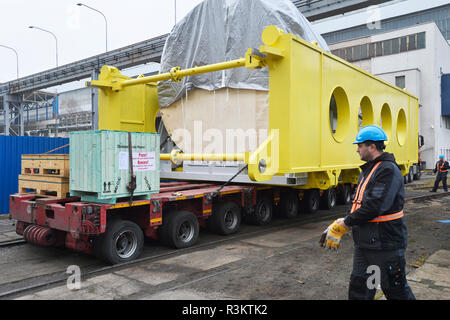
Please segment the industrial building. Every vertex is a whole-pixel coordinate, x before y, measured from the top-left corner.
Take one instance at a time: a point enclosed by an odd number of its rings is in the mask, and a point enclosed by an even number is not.
[[[421,149],[421,160],[427,168],[433,168],[440,154],[444,155],[448,159],[450,155],[450,102],[448,93],[450,66],[450,4],[412,13],[380,21],[378,27],[372,27],[365,25],[356,26],[342,30],[335,30],[322,34],[334,54],[381,78],[418,96],[420,101],[419,116],[419,133],[425,138],[425,144]],[[385,6],[393,6],[398,3],[394,2]]]
[[[450,115],[448,111],[450,101],[446,100],[445,94],[441,94],[441,87],[445,88],[445,81],[449,81],[444,75],[450,73],[450,46],[435,23],[431,22],[371,36],[337,43],[330,46],[333,53],[349,61],[367,71],[418,96],[420,103],[419,114],[420,124],[419,131],[426,141],[421,150],[421,159],[427,168],[433,168],[440,154],[450,157]]]

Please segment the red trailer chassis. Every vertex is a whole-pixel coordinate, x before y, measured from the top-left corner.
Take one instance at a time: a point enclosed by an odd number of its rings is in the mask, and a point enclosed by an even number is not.
[[[246,213],[251,213],[257,204],[259,198],[264,197],[275,205],[279,202],[281,189],[269,187],[260,187],[244,185],[231,185],[222,187],[218,185],[207,183],[171,182],[169,183],[161,183],[160,193],[152,195],[150,200],[138,200],[131,202],[120,202],[114,205],[88,202],[81,202],[79,198],[58,199],[42,198],[35,195],[25,194],[10,195],[10,218],[17,220],[16,232],[24,237],[27,242],[43,246],[64,246],[71,249],[89,254],[93,253],[93,240],[106,232],[111,218],[120,218],[137,224],[147,237],[159,239],[158,229],[163,225],[165,214],[169,211],[182,210],[192,212],[197,218],[200,226],[206,226],[206,221],[213,213],[213,204],[228,202],[233,202]]]

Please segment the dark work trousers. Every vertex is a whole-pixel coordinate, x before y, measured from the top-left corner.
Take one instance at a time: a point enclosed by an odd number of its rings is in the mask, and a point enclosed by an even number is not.
[[[435,183],[433,190],[433,191],[437,191],[437,189],[439,188],[439,184],[441,180],[443,184],[443,188],[446,192],[448,191],[447,180],[447,173],[437,173],[437,175]]]
[[[350,280],[349,291],[349,300],[373,300],[375,296],[377,283],[374,276],[376,272],[372,271],[378,267],[379,273],[379,281],[382,290],[385,296],[388,300],[415,300],[415,297],[406,280],[405,267],[405,249],[389,250],[377,250],[361,249],[355,247],[353,269]]]

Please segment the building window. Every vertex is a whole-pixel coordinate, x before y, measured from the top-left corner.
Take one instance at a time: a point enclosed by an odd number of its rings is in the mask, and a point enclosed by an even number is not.
[[[406,88],[405,82],[406,82],[405,76],[398,76],[396,77],[395,78],[395,82],[396,86],[402,89]]]
[[[450,117],[448,117],[444,116],[443,118],[442,116],[443,123],[443,127],[447,129],[450,129]]]
[[[361,46],[357,46],[353,48],[353,59],[356,60],[361,60]]]
[[[370,45],[369,43],[369,57],[372,58],[370,57],[375,57],[375,43],[371,43]]]
[[[392,41],[390,40],[385,40],[387,41],[383,41],[383,55],[388,55],[392,54]]]
[[[352,47],[347,48],[345,50],[346,56],[346,60],[349,61],[353,61]]]
[[[361,47],[361,59],[363,60],[368,58],[368,45],[366,44],[364,45],[359,46]]]
[[[386,55],[396,54],[413,50],[422,49],[426,47],[426,33],[424,32],[401,37],[368,44],[361,45],[344,48],[333,50],[333,53],[350,62]]]
[[[424,32],[417,34],[417,49],[421,49],[425,48],[425,32]]]
[[[395,38],[397,39],[392,39],[392,54],[396,54],[399,53],[399,38]]]
[[[377,42],[376,45],[376,56],[379,57],[377,56],[382,56],[382,42]]]
[[[416,36],[414,35],[410,35],[408,38],[408,49],[409,51],[417,49],[416,48]]]
[[[407,51],[407,37],[401,37],[400,40],[400,52],[404,52]]]

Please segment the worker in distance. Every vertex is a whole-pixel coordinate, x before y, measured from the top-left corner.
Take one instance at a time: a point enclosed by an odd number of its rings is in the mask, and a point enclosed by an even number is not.
[[[439,160],[436,164],[435,169],[434,167],[433,173],[436,174],[436,178],[435,183],[433,189],[429,191],[432,192],[436,192],[439,187],[440,181],[442,181],[444,191],[448,193],[447,179],[447,175],[449,167],[449,163],[446,161],[444,155],[440,155]]]
[[[361,129],[356,138],[357,151],[361,159],[366,162],[361,168],[361,173],[351,209],[345,218],[338,219],[325,230],[320,240],[322,247],[338,249],[342,236],[351,228],[355,247],[354,252],[353,270],[351,274],[348,295],[349,299],[368,300],[373,300],[379,283],[386,299],[415,300],[415,297],[407,282],[405,270],[405,253],[407,246],[407,229],[404,220],[404,180],[393,154],[384,152],[385,146],[384,142],[388,139],[386,134],[380,127],[371,125]],[[369,281],[372,277],[372,273],[379,273],[379,282],[374,285]]]

